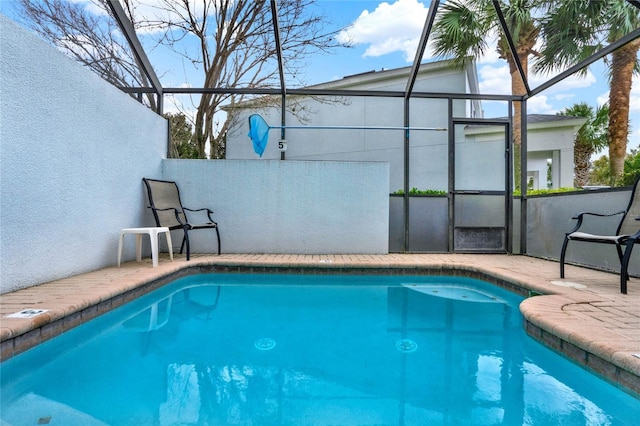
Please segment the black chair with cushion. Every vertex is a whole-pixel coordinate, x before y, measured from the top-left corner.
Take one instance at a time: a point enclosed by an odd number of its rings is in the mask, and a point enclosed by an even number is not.
[[[218,225],[212,218],[213,211],[207,208],[195,209],[183,208],[178,187],[176,182],[143,178],[143,181],[146,187],[149,203],[149,207],[153,212],[157,227],[167,227],[171,230],[181,229],[184,231],[184,235],[180,251],[181,254],[186,244],[186,259],[190,260],[190,254],[189,231],[201,229],[214,229],[216,233],[218,255],[221,251],[221,245]],[[200,223],[192,223],[187,216],[187,212],[193,213],[198,212],[206,212],[206,219]]]
[[[562,279],[565,276],[564,269],[566,251],[569,241],[578,241],[594,243],[610,244],[615,245],[621,265],[620,280],[620,289],[623,294],[627,294],[628,267],[633,247],[640,239],[640,195],[637,190],[639,178],[633,186],[631,197],[626,210],[608,214],[585,212],[579,214],[572,218],[577,220],[576,226],[565,235],[560,258],[560,275]],[[598,235],[582,232],[580,231],[585,215],[600,217],[606,217],[610,216],[621,215],[621,219],[619,223],[615,234],[611,235]],[[624,254],[622,249],[623,245],[625,247]]]

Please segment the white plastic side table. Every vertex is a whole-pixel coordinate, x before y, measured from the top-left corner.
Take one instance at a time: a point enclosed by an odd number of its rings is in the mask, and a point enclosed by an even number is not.
[[[125,228],[121,230],[119,241],[117,264],[119,268],[121,261],[121,257],[124,235],[127,234],[134,234],[136,238],[136,258],[137,262],[141,262],[141,257],[142,235],[147,234],[150,238],[153,268],[158,266],[158,234],[163,233],[165,234],[171,261],[173,261],[173,255],[171,237],[170,232],[168,227],[142,227],[140,228]]]

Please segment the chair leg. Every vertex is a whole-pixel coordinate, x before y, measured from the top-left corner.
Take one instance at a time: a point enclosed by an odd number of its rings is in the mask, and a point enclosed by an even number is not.
[[[215,229],[217,237],[217,241],[218,255],[222,254],[221,253],[221,244],[219,231],[217,226],[216,225]]]
[[[617,254],[618,255],[621,266],[621,272],[622,274],[623,259],[623,255],[622,250],[620,244],[616,243],[615,246],[616,246]],[[628,273],[626,273],[625,276],[628,281],[629,278]],[[625,252],[626,254],[626,249]]]
[[[186,229],[185,228],[184,233],[183,245],[186,244],[186,260],[189,261],[190,259],[190,246],[188,234],[188,230]]]
[[[565,277],[565,270],[564,266],[565,260],[565,256],[569,240],[568,236],[565,235],[565,236],[561,252],[560,261],[560,277],[563,278]]]
[[[627,294],[627,283],[629,279],[628,270],[628,266],[630,259],[632,250],[634,245],[636,241],[632,239],[627,241],[626,247],[623,258],[621,263],[620,286],[620,290],[622,294]]]

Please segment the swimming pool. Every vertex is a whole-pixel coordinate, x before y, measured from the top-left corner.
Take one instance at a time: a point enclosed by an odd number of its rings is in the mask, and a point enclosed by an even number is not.
[[[211,274],[185,277],[1,364],[1,421],[14,425],[50,424],[81,425],[182,425],[186,424],[245,425],[322,425],[529,424],[632,425],[640,416],[640,402],[540,345],[524,334],[518,304],[523,299],[489,284],[474,279],[416,276],[338,276]]]

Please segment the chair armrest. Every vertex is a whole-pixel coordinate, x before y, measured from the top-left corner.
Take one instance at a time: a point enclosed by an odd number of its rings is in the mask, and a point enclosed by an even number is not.
[[[577,231],[582,225],[583,220],[585,216],[607,217],[623,214],[626,212],[624,211],[620,211],[616,212],[607,214],[603,213],[587,212],[583,212],[579,213],[571,218],[577,220],[576,226],[572,230],[567,233],[567,235]],[[638,219],[640,220],[640,216]]]
[[[616,212],[608,214],[591,212],[582,212],[571,218],[581,220],[584,215],[589,215],[602,217],[606,217],[613,216],[626,213],[624,212],[626,211],[618,211],[620,212]],[[640,220],[640,216],[635,219]]]
[[[148,208],[152,209],[154,211],[168,211],[173,210],[175,214],[177,220],[179,224],[183,226],[187,224],[180,218],[180,215],[181,211],[177,209],[172,207],[166,208],[157,208],[152,206],[148,206]]]
[[[213,213],[213,211],[208,208],[193,209],[189,208],[183,207],[184,210],[195,212],[200,211],[205,211],[205,210],[211,213]]]
[[[214,213],[211,209],[208,208],[192,209],[184,207],[183,208],[183,209],[188,211],[193,212],[206,211],[209,221],[215,223],[211,215]]]

